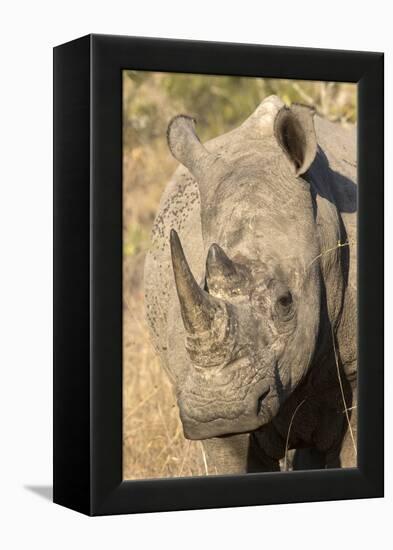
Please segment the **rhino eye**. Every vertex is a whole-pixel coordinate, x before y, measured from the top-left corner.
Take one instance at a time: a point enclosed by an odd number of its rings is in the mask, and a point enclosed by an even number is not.
[[[281,294],[277,300],[276,305],[276,312],[278,315],[278,317],[284,320],[288,320],[292,318],[294,313],[293,302],[292,294],[288,291],[283,294]]]
[[[292,303],[293,301],[291,293],[288,290],[288,292],[279,297],[278,302],[281,307],[285,308],[289,307]]]

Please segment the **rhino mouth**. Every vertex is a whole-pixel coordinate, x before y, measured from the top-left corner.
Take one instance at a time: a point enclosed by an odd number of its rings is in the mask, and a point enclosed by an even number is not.
[[[203,417],[203,411],[197,414],[195,410],[191,412],[189,409],[185,412],[184,407],[180,407],[180,413],[185,438],[192,440],[201,440],[216,437],[250,432],[258,429],[263,425],[270,421],[273,416],[274,405],[268,402],[268,397],[271,392],[271,388],[269,387],[261,393],[254,403],[252,409],[244,409],[244,403],[241,411],[236,411],[236,406],[230,411],[222,411],[221,416],[218,414],[213,418]]]

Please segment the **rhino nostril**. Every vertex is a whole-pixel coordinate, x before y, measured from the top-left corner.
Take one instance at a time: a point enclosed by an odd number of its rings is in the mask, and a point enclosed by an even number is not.
[[[270,392],[270,388],[269,387],[266,391],[261,394],[257,401],[257,414],[258,416],[261,412],[263,407],[263,403],[265,399],[269,393]]]

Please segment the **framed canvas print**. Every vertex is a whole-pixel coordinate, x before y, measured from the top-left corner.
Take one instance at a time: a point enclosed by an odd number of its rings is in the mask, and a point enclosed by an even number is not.
[[[383,54],[376,53],[90,35],[54,48],[54,502],[93,515],[375,497],[383,496]]]

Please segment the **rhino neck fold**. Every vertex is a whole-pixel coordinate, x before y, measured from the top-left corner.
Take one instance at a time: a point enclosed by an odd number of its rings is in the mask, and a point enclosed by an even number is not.
[[[318,174],[318,178],[313,178],[311,182],[316,224],[320,246],[319,263],[325,291],[324,292],[326,307],[326,319],[322,323],[321,330],[325,331],[326,336],[325,340],[329,350],[335,352],[347,375],[351,378],[350,374],[356,367],[357,348],[356,339],[356,320],[353,314],[353,294],[348,282],[350,256],[352,243],[349,242],[344,224],[335,202],[330,179],[330,170],[327,166],[325,171],[326,175],[323,182],[324,196],[319,192],[322,170]],[[315,181],[319,181],[319,185],[315,185]]]

